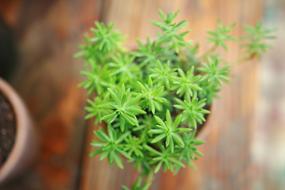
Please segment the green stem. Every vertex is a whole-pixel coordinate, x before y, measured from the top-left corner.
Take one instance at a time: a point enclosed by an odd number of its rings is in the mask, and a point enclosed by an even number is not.
[[[141,187],[142,189],[143,190],[147,190],[151,187],[154,177],[154,173],[155,172],[151,171],[146,174],[141,171],[141,169],[139,169],[139,174],[132,187],[133,188]]]
[[[152,183],[154,179],[154,173],[151,171],[150,171],[146,178],[146,184],[144,190],[148,190],[152,184]]]

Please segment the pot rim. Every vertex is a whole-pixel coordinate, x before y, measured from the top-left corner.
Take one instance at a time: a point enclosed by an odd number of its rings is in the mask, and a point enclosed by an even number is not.
[[[13,88],[6,82],[2,79],[0,77],[0,90],[7,100],[12,108],[14,114],[16,125],[16,135],[14,144],[10,153],[7,158],[3,164],[0,168],[0,182],[7,178],[14,169],[14,166],[18,163],[20,158],[23,153],[24,147],[25,147],[25,143],[29,137],[29,132],[28,128],[31,123],[31,121],[27,110],[22,100],[17,94]]]

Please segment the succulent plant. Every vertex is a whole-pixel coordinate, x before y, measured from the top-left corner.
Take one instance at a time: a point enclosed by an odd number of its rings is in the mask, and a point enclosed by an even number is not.
[[[131,189],[136,190],[147,190],[151,185],[154,174],[162,169],[177,172],[186,165],[193,165],[193,161],[202,155],[197,147],[204,143],[196,138],[197,131],[205,121],[205,116],[210,113],[209,107],[220,90],[223,83],[228,80],[230,71],[229,67],[219,53],[219,49],[227,49],[227,42],[232,41],[237,42],[240,38],[247,57],[253,58],[261,56],[268,47],[267,41],[272,35],[272,31],[264,28],[259,24],[246,28],[246,34],[238,39],[232,35],[235,25],[233,24],[227,26],[219,22],[214,30],[208,32],[208,41],[211,46],[207,51],[201,53],[196,43],[184,39],[189,31],[184,31],[187,21],[176,22],[177,11],[166,14],[160,11],[161,20],[153,23],[161,29],[156,38],[152,40],[148,39],[144,42],[138,42],[137,49],[131,50],[124,48],[122,43],[123,35],[113,28],[113,24],[105,24],[97,22],[94,28],[86,35],[77,55],[85,60],[82,73],[84,80],[81,85],[89,94],[86,107],[86,119],[94,118],[96,123],[104,123],[103,127],[95,131],[95,138],[91,144],[94,148],[90,155],[99,155],[101,159],[105,159],[123,169],[124,161],[132,162],[140,174]]]

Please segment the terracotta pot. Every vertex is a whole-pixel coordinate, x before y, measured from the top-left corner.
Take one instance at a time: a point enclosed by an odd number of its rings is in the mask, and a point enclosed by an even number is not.
[[[33,126],[32,121],[28,112],[22,100],[12,88],[5,81],[0,78],[0,90],[1,92],[9,102],[14,112],[15,117],[16,121],[16,133],[15,142],[11,151],[7,159],[0,168],[0,184],[7,181],[7,180],[12,178],[24,171],[32,162],[35,157],[37,148],[37,136]]]

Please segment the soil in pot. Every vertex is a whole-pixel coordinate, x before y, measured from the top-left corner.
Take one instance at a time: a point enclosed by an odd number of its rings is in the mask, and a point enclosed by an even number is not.
[[[14,112],[12,107],[9,102],[6,98],[0,90],[0,169],[8,157],[12,149],[15,142],[16,132],[16,121]]]

